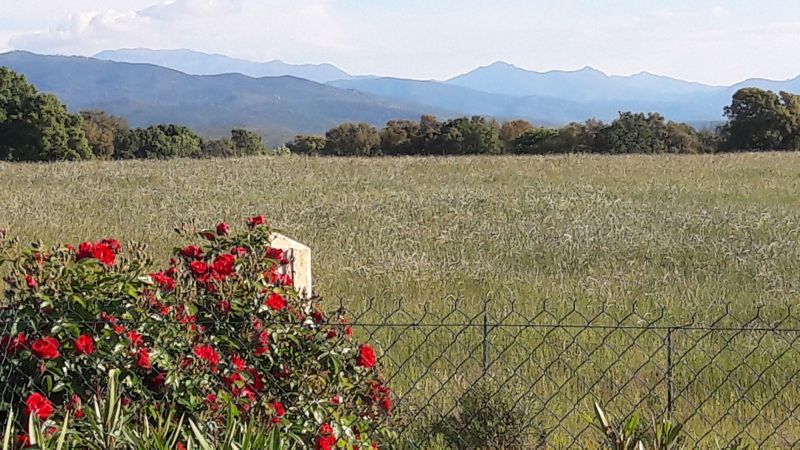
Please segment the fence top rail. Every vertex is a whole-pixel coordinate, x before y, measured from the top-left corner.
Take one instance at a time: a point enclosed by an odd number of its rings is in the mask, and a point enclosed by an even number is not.
[[[614,324],[605,325],[588,323],[581,324],[571,323],[512,323],[492,322],[482,323],[460,322],[436,323],[404,322],[361,322],[357,321],[348,324],[357,327],[382,328],[479,328],[487,327],[492,328],[570,329],[596,329],[600,330],[617,329],[664,331],[677,331],[681,330],[690,331],[735,332],[763,332],[786,333],[800,333],[800,328],[786,328],[765,326],[751,327],[719,326],[685,325],[636,325]]]
[[[350,324],[354,326],[395,328],[480,327],[500,328],[563,329],[577,328],[600,329],[662,330],[800,333],[800,312],[792,305],[735,305],[728,303],[720,303],[701,312],[685,312],[635,303],[626,305],[582,304],[576,301],[566,302],[551,302],[539,300],[523,303],[512,300],[499,302],[486,300],[481,303],[467,304],[458,298],[449,298],[439,303],[416,304],[412,302],[399,301],[395,303],[373,299],[351,310],[340,303],[339,315],[350,318]]]

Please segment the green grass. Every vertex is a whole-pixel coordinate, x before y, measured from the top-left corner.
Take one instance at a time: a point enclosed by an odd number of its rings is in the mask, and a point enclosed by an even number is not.
[[[368,298],[374,298],[375,317],[399,305],[420,313],[423,304],[440,316],[450,307],[448,296],[460,298],[460,308],[470,314],[479,312],[484,299],[491,298],[496,316],[515,298],[517,310],[528,316],[541,309],[544,299],[556,312],[568,311],[574,302],[586,312],[603,306],[619,315],[636,304],[647,315],[664,308],[671,320],[711,321],[730,302],[734,317],[749,318],[762,305],[765,321],[777,318],[800,299],[800,155],[771,153],[704,156],[597,156],[362,159],[280,158],[0,165],[0,226],[14,236],[53,243],[113,236],[148,243],[157,257],[165,259],[173,246],[183,244],[171,231],[177,223],[194,220],[209,225],[262,212],[288,235],[312,247],[316,289],[329,301],[363,309]],[[605,348],[574,372],[585,380],[601,380],[591,395],[611,398],[621,381],[635,376],[618,408],[644,397],[640,379],[659,380],[662,361],[648,363],[648,355],[661,355],[662,336],[644,336],[622,356],[631,339],[622,334],[561,332],[547,338],[563,346],[551,345],[529,360],[544,331],[523,331],[514,350],[497,366],[505,369],[521,363],[517,378],[564,380],[587,357],[585,349],[602,343]],[[700,389],[686,389],[683,410],[692,410],[691,402],[705,397],[702,387],[725,381],[705,415],[752,415],[753,404],[740,399],[762,396],[770,411],[747,428],[736,416],[713,428],[713,419],[693,426],[753,434],[766,431],[800,399],[797,387],[782,391],[779,404],[769,395],[800,367],[796,351],[779,356],[788,343],[772,337],[757,348],[758,336],[740,336],[698,377]],[[481,374],[475,359],[480,348],[476,329],[463,333],[450,345],[454,333],[439,329],[425,342],[421,329],[401,335],[389,354],[394,361],[409,360],[395,376],[397,389],[420,401],[433,398],[444,380],[443,403]],[[723,339],[685,333],[675,344],[689,352],[675,375],[688,379],[709,360],[704,354],[717,348]],[[540,400],[555,390],[560,394],[542,410],[588,411],[587,387],[577,382],[572,390],[543,382],[533,393]],[[458,377],[448,380],[454,365],[439,359],[434,378],[423,367],[445,351],[448,359],[465,362]],[[800,439],[800,424],[793,418],[779,430],[793,443]],[[502,348],[512,337],[500,330],[492,338],[492,348]],[[388,347],[398,331],[380,331],[375,337]],[[735,366],[744,356],[757,370]],[[777,438],[763,445],[781,447],[786,441]],[[738,386],[723,376],[727,366]],[[780,368],[757,374],[777,361]],[[553,360],[552,374],[540,367]],[[660,399],[644,401],[657,409]],[[700,338],[700,349],[688,350]],[[740,407],[728,410],[733,398]],[[542,414],[543,427],[552,426]]]

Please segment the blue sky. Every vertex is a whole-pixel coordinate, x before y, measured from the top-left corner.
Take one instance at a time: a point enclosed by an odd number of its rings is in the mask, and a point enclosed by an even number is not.
[[[331,62],[352,73],[443,79],[501,59],[532,70],[575,69],[590,65],[611,74],[628,74],[645,71],[714,84],[728,84],[750,77],[785,79],[800,75],[800,0],[557,0],[391,0],[0,0],[0,50],[24,49],[45,53],[92,55],[99,50],[124,47],[189,48],[258,60],[280,59],[292,63]]]

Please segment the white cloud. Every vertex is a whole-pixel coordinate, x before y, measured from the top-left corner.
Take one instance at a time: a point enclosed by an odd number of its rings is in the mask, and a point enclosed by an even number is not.
[[[252,58],[297,60],[299,55],[304,59],[309,57],[324,60],[350,48],[347,28],[338,24],[342,19],[335,14],[330,0],[306,0],[302,2],[287,0],[174,0],[146,6],[137,10],[122,11],[118,10],[86,11],[71,15],[56,26],[34,32],[18,33],[9,38],[10,47],[45,53],[80,54],[92,54],[105,49],[126,47],[185,48],[226,53]]]
[[[138,12],[139,15],[167,21],[185,17],[203,17],[223,15],[239,12],[244,4],[244,0],[173,0],[166,3],[158,4],[148,7]]]

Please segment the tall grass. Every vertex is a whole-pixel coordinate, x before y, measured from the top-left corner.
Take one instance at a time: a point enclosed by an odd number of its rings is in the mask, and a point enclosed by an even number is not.
[[[643,312],[662,310],[677,321],[694,316],[706,322],[732,304],[731,315],[749,319],[761,305],[767,320],[800,298],[800,155],[767,153],[693,156],[587,156],[337,159],[303,157],[39,164],[0,164],[0,227],[21,238],[76,242],[108,235],[145,242],[162,261],[179,241],[171,231],[177,223],[193,220],[205,225],[264,212],[274,225],[312,248],[315,285],[328,300],[362,310],[369,298],[376,313],[401,306],[413,312],[427,307],[442,315],[449,307],[448,295],[460,299],[463,312],[477,313],[487,297],[501,310],[512,297],[520,314],[537,311],[543,302],[566,311],[575,303],[584,307],[623,311],[635,303]],[[594,333],[576,338],[561,336],[574,346],[547,350],[523,366],[520,376],[541,377],[544,361],[555,361],[547,380],[532,393],[545,400],[572,368],[579,367],[588,380],[603,374],[620,356],[608,351],[596,353],[590,364],[577,366],[587,356],[579,349],[602,343],[623,349],[630,344],[628,336]],[[760,368],[772,361],[769,350],[752,354],[745,350],[723,352],[703,374],[712,386],[729,366],[742,387],[756,379],[751,402],[737,402],[737,410],[727,411],[722,397],[699,420],[698,427],[714,428],[717,417],[731,412],[747,418],[762,395],[770,399],[769,386],[752,371],[734,364],[745,354]],[[452,337],[443,331],[425,343],[419,335],[408,335],[391,348],[393,359],[413,361],[395,376],[398,389],[424,401],[439,388],[434,378],[414,382]],[[647,352],[627,357],[638,378],[658,378],[658,367],[645,364],[645,353],[660,349],[660,335],[636,343]],[[587,405],[569,405],[570,398],[580,399],[585,386],[566,387],[543,411],[563,411]],[[677,373],[689,377],[707,362],[717,343],[704,341],[701,351],[686,356],[692,363]],[[766,374],[780,383],[799,366],[793,351],[777,359],[780,367]],[[478,343],[472,335],[450,347],[452,359],[472,357]],[[471,359],[452,385],[465,384],[478,373]],[[781,406],[760,419],[765,430],[789,409]],[[657,403],[635,392],[615,406]],[[735,415],[716,425],[732,431],[748,421]],[[780,393],[780,406],[800,402],[795,388]],[[686,408],[707,393],[686,391]],[[524,348],[533,347],[541,335],[520,336]],[[595,396],[608,396],[616,386],[612,382]],[[492,345],[502,346],[509,337],[499,333]],[[798,423],[792,422],[790,442],[796,442]],[[512,363],[531,356],[524,353],[507,357]],[[440,360],[440,375],[454,367]],[[720,396],[735,396],[739,390],[722,390]]]

